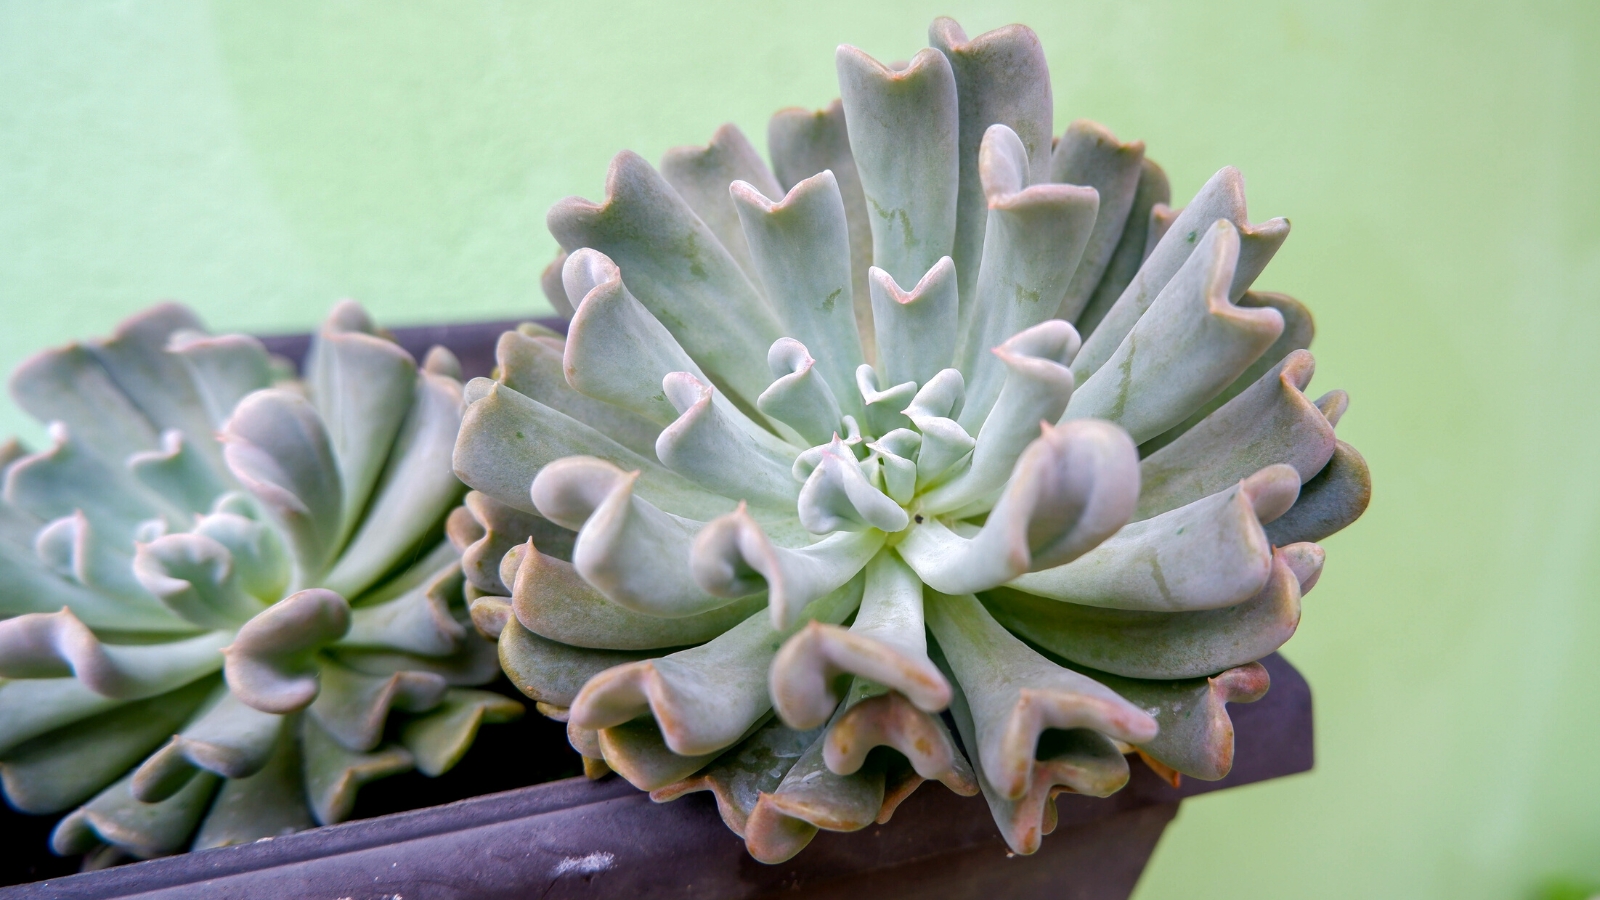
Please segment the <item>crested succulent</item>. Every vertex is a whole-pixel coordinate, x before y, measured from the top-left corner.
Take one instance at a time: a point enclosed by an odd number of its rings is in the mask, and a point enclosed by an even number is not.
[[[471,381],[453,464],[473,493],[453,522],[480,630],[498,635],[502,666],[544,713],[562,720],[593,772],[613,770],[660,801],[707,789],[757,860],[783,861],[823,829],[848,832],[882,820],[925,778],[985,798],[1009,846],[1028,854],[1054,826],[1058,792],[1107,796],[1127,782],[1134,753],[1165,777],[1223,778],[1233,762],[1228,703],[1258,699],[1269,685],[1261,660],[1290,638],[1325,557],[1316,542],[1359,517],[1371,492],[1365,462],[1333,432],[1348,402],[1341,390],[1310,400],[1312,316],[1294,298],[1250,289],[1290,230],[1287,220],[1248,221],[1241,174],[1222,169],[1180,210],[1144,149],[1084,120],[1053,136],[1049,75],[1035,34],[1015,25],[971,39],[945,18],[910,62],[889,67],[846,45],[836,53],[841,99],[822,111],[782,110],[768,123],[769,166],[735,126],[723,126],[707,146],[669,150],[658,169],[628,151],[612,160],[603,201],[562,200],[547,215],[562,252],[544,278],[549,299],[571,320],[565,337],[528,328],[501,338],[496,378]]]
[[[346,818],[362,783],[414,768],[433,776],[455,764],[482,723],[518,715],[520,703],[470,688],[499,675],[493,648],[467,625],[459,562],[440,525],[463,491],[448,464],[461,416],[460,369],[448,352],[436,348],[420,367],[407,352],[378,333],[360,306],[338,304],[312,343],[305,381],[295,380],[260,342],[242,335],[209,335],[189,310],[161,305],[127,320],[111,337],[40,353],[17,369],[10,386],[20,406],[49,427],[50,448],[32,454],[7,444],[0,518],[0,722],[0,780],[9,804],[31,814],[69,811],[51,836],[58,854],[93,853],[90,864],[244,842]]]

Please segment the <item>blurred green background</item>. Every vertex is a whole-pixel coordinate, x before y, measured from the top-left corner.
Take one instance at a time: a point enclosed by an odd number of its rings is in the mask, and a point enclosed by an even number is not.
[[[763,144],[766,116],[782,105],[820,106],[835,96],[832,48],[849,41],[886,60],[915,52],[933,15],[952,13],[973,33],[1018,20],[1038,30],[1053,66],[1057,129],[1086,116],[1146,142],[1182,200],[1225,163],[1245,171],[1255,218],[1289,215],[1295,232],[1259,284],[1307,300],[1319,317],[1317,390],[1348,388],[1354,405],[1339,429],[1372,463],[1377,493],[1365,519],[1328,542],[1329,564],[1288,653],[1316,690],[1318,768],[1311,774],[1188,802],[1141,883],[1139,898],[1537,897],[1542,885],[1600,879],[1600,552],[1599,420],[1593,398],[1600,357],[1600,3],[1131,2],[1127,0],[540,3],[478,2],[0,3],[0,366],[8,370],[33,348],[107,330],[122,316],[161,297],[186,300],[217,329],[306,330],[336,297],[358,297],[387,325],[543,313],[536,277],[555,249],[542,224],[549,203],[570,193],[599,197],[608,157],[625,146],[654,159],[669,145],[702,142],[725,120]],[[0,426],[37,440],[41,430],[6,406]]]

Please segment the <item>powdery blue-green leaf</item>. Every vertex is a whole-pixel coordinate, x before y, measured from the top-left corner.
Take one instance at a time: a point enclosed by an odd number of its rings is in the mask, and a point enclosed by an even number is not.
[[[137,541],[130,545],[125,534],[119,534],[104,524],[96,524],[80,511],[45,524],[33,533],[34,559],[16,558],[16,569],[32,569],[42,564],[62,579],[86,590],[84,600],[92,605],[91,613],[127,620],[145,620],[145,627],[158,631],[172,631],[174,619],[169,609],[166,615],[158,615],[151,594],[141,583],[134,569]],[[75,601],[77,593],[58,583],[43,588],[43,596],[36,599],[47,604],[53,599]],[[16,588],[41,587],[27,584],[31,579],[23,572],[8,573],[20,583]],[[187,625],[181,630],[193,630],[193,625]],[[140,630],[136,625],[127,630]]]
[[[583,685],[593,676],[606,669],[650,657],[649,651],[599,650],[569,645],[545,638],[529,630],[512,616],[498,633],[498,645],[501,667],[519,691],[542,704],[564,708],[570,707]]]
[[[669,514],[635,494],[639,473],[628,473],[599,460],[574,457],[555,462],[541,471],[531,487],[534,502],[543,516],[579,532],[573,550],[573,565],[583,579],[616,604],[643,614],[670,617],[692,615],[726,605],[729,599],[706,593],[692,575],[689,549],[695,535],[705,524]],[[649,567],[638,566],[639,560],[651,560]]]
[[[1104,673],[1093,673],[1093,677],[1151,713],[1162,727],[1156,738],[1138,747],[1145,753],[1182,774],[1209,781],[1220,780],[1230,772],[1234,756],[1234,728],[1226,707],[1230,703],[1250,703],[1262,698],[1270,684],[1270,675],[1259,663],[1248,663],[1206,678],[1175,681],[1153,681],[1128,679]]]
[[[352,301],[344,301],[335,307],[312,343],[306,362],[306,378],[311,400],[322,421],[338,472],[342,496],[342,518],[335,545],[342,544],[358,523],[411,404],[417,365],[411,355],[397,344],[378,336],[370,318]]]
[[[736,261],[670,185],[638,155],[626,151],[615,156],[607,176],[605,201],[598,204],[575,197],[558,202],[547,215],[547,224],[560,245],[570,252],[587,247],[607,255],[622,271],[630,290],[708,374],[749,403],[766,385],[764,351],[781,333],[774,317]]]
[[[781,338],[769,349],[768,362],[775,380],[757,399],[758,409],[773,420],[787,426],[812,446],[826,442],[842,428],[842,414],[838,398],[853,399],[857,408],[864,411],[853,382],[842,395],[836,394],[819,372],[805,345],[790,338]]]
[[[159,803],[145,803],[135,798],[130,791],[131,776],[124,778],[60,821],[51,837],[52,848],[58,855],[72,855],[84,853],[103,843],[114,845],[140,858],[161,856],[183,849],[196,826],[204,815],[218,786],[219,778],[211,773],[200,773],[176,793]]]
[[[383,729],[391,709],[413,712],[423,712],[434,708],[442,701],[448,688],[446,680],[436,673],[420,671],[400,671],[386,677],[366,675],[337,665],[324,665],[320,672],[321,689],[316,698],[307,708],[307,713],[331,737],[349,750],[360,752],[372,750],[383,737]]]
[[[959,309],[956,269],[948,256],[939,259],[917,279],[909,291],[902,289],[896,279],[886,270],[875,266],[868,274],[877,341],[877,369],[887,384],[896,385],[909,382],[920,386],[951,364],[956,346]]]
[[[1153,220],[1157,209],[1166,209],[1171,197],[1170,184],[1162,168],[1147,157],[1141,162],[1138,182],[1123,231],[1104,273],[1081,311],[1073,321],[1082,334],[1087,335],[1093,332],[1135,277],[1149,250],[1153,249],[1158,238],[1154,237]]]
[[[173,507],[191,513],[202,513],[208,510],[213,499],[232,486],[225,475],[216,468],[211,458],[215,453],[203,454],[195,449],[195,442],[176,429],[162,432],[159,449],[131,454],[126,461],[127,468],[139,483],[162,498]]]
[[[1287,219],[1274,219],[1259,225],[1249,225],[1246,217],[1243,178],[1236,168],[1225,167],[1213,176],[1182,211],[1148,253],[1133,278],[1103,319],[1096,324],[1073,368],[1081,381],[1105,365],[1133,328],[1197,248],[1206,232],[1218,221],[1228,221],[1239,234],[1238,264],[1229,272],[1228,300],[1236,303],[1287,237],[1289,226]]]
[[[452,598],[460,598],[463,580],[459,566],[451,563],[433,578],[394,599],[351,609],[349,630],[339,639],[340,646],[386,648],[428,656],[445,656],[457,650],[466,636],[466,629],[453,616],[450,608]]]
[[[959,128],[957,224],[952,253],[961,276],[963,299],[971,294],[985,242],[987,204],[981,174],[981,143],[991,125],[1002,124],[1018,135],[1028,161],[1023,171],[1023,184],[1044,180],[1051,147],[1053,102],[1044,52],[1033,30],[1014,24],[970,38],[955,20],[941,16],[929,26],[929,44],[948,59],[956,87]]]
[[[159,430],[176,429],[197,437],[208,436],[213,424],[208,418],[200,394],[181,360],[165,351],[170,340],[175,334],[203,329],[202,324],[191,310],[179,304],[169,302],[154,305],[122,321],[108,339],[89,342],[87,346],[119,388]],[[215,462],[215,445],[207,444],[205,449]]]
[[[690,570],[697,584],[710,595],[734,598],[766,592],[773,628],[786,629],[794,625],[808,605],[850,581],[884,545],[885,536],[876,530],[838,532],[809,545],[794,549],[776,546],[742,505],[734,512],[710,522],[695,536],[689,553]]]
[[[7,750],[0,760],[0,783],[4,788],[6,802],[19,811],[34,814],[58,813],[80,804],[116,780],[176,730],[216,687],[213,680],[203,679],[173,691],[64,726]]]
[[[774,114],[768,122],[767,142],[775,174],[782,189],[788,191],[807,178],[828,170],[836,181],[844,208],[850,241],[853,309],[863,351],[870,352],[873,345],[873,328],[866,280],[868,268],[872,265],[872,236],[867,205],[847,133],[842,101],[837,99],[823,109],[786,108]]]
[[[1090,796],[1104,797],[1121,789],[1130,777],[1127,761],[1105,736],[1087,729],[1052,731],[1042,736],[1028,775],[1026,790],[1018,797],[1008,797],[987,778],[982,767],[983,751],[974,713],[963,691],[958,687],[953,697],[951,711],[964,743],[978,754],[979,763],[976,778],[1004,839],[1013,852],[1025,855],[1037,852],[1043,836],[1055,830],[1057,819],[1054,799],[1063,789]]]
[[[211,423],[220,428],[236,404],[251,392],[272,386],[273,374],[270,354],[258,339],[240,334],[213,335],[198,331],[176,331],[169,340],[166,350],[182,362],[190,374]]]
[[[1029,792],[1042,734],[1048,729],[1088,729],[1128,743],[1142,743],[1156,736],[1159,726],[1149,714],[1094,680],[1054,664],[1014,637],[971,595],[928,594],[928,621],[971,712],[976,738],[967,744],[976,751],[979,771],[1000,797],[1013,801],[1021,799]]]
[[[1053,428],[1045,424],[1044,433],[1023,452],[1014,474],[982,527],[968,537],[932,517],[912,528],[896,550],[924,582],[936,590],[984,590],[1028,572],[1059,565],[1084,554],[1124,524],[1135,506],[1138,488],[1136,451],[1126,433],[1102,421],[1084,420]]]
[[[650,713],[660,727],[663,740],[674,753],[689,756],[708,754],[732,745],[771,710],[765,674],[787,632],[773,629],[767,616],[759,613],[705,645],[656,659],[616,667],[592,678],[571,705],[571,724],[603,731],[624,724],[642,714]],[[860,601],[862,583],[858,578],[807,608],[805,618],[835,623],[844,620]]]
[[[563,367],[568,384],[586,396],[664,426],[679,415],[661,391],[661,383],[668,373],[683,371],[703,377],[700,368],[661,322],[631,294],[615,264],[607,256],[586,247],[571,254],[564,265],[563,279],[575,312],[564,344]],[[529,396],[544,400],[542,393],[523,391]]]
[[[939,716],[917,706],[897,691],[889,691],[858,678],[852,687],[850,699],[844,712],[828,726],[823,751],[825,761],[830,771],[840,774],[853,774],[866,764],[871,750],[880,747],[891,748],[903,755],[918,778],[939,781],[962,797],[977,794],[978,786],[970,764],[957,747],[943,721]],[[949,696],[948,682],[941,673],[940,677]]]
[[[1094,188],[1099,196],[1099,210],[1079,264],[1057,311],[1057,317],[1073,323],[1080,317],[1097,286],[1101,284],[1127,228],[1144,229],[1148,212],[1137,221],[1130,218],[1143,170],[1144,144],[1140,141],[1121,143],[1109,129],[1088,120],[1073,121],[1061,136],[1051,154],[1048,181]]]
[[[197,533],[168,534],[137,547],[131,567],[143,586],[177,614],[198,627],[210,629],[235,629],[265,609],[267,604],[247,590],[235,570],[233,556],[228,547],[213,538]]]
[[[656,721],[645,717],[594,732],[594,751],[600,753],[605,764],[639,790],[652,791],[685,779],[719,756],[721,751],[695,755],[682,755],[669,748]],[[762,715],[738,740],[748,737],[763,725],[768,717]],[[575,733],[574,725],[569,721],[569,738]],[[589,754],[580,748],[580,753]]]
[[[869,211],[874,263],[900,285],[914,282],[953,250],[958,204],[960,120],[955,77],[947,57],[931,48],[919,51],[903,69],[890,69],[849,44],[836,51],[836,64],[851,146]]]
[[[1170,443],[1141,461],[1142,489],[1137,517],[1146,518],[1195,500],[1264,467],[1281,463],[1293,466],[1304,483],[1321,471],[1334,452],[1334,427],[1325,414],[1303,394],[1314,372],[1314,361],[1307,351],[1295,351],[1266,373],[1257,382]]]
[[[59,556],[51,556],[52,565],[39,558],[33,547],[20,546],[8,540],[0,540],[0,614],[13,615],[50,612],[66,607],[91,627],[137,632],[177,634],[191,632],[194,628],[144,592],[100,591],[92,580],[88,586],[79,580],[80,563],[94,562],[97,572],[99,563],[129,559],[127,555],[113,552],[82,517],[76,516],[60,520],[67,527],[52,531],[51,540],[62,539],[55,547],[64,552]],[[128,575],[125,567],[117,572],[119,583]],[[65,573],[55,563],[66,566]]]
[[[754,596],[694,615],[667,618],[634,611],[612,602],[581,578],[571,564],[539,553],[536,548],[530,546],[506,555],[507,562],[514,562],[512,600],[516,618],[527,629],[545,638],[578,647],[623,650],[640,650],[691,645],[709,640],[742,622],[766,605],[765,596]]]
[[[833,441],[797,457],[794,475],[805,478],[798,502],[798,518],[801,525],[814,534],[872,529],[895,533],[906,527],[910,518],[903,509],[867,479],[849,446],[837,436]]]
[[[661,424],[626,409],[579,392],[568,383],[564,365],[566,342],[514,330],[502,333],[497,344],[495,377],[502,383],[525,396],[540,398],[544,404],[609,435],[636,453],[650,455]],[[580,333],[606,334],[605,329],[595,331],[585,328]],[[661,371],[673,371],[669,365]]]
[[[342,535],[344,486],[338,460],[322,419],[315,407],[303,397],[284,389],[270,389],[254,393],[241,402],[223,428],[224,455],[232,474],[264,507],[288,537],[301,581],[313,580],[327,570]]]
[[[828,770],[823,757],[823,739],[817,739],[803,753],[772,792],[762,794],[747,818],[744,835],[747,849],[756,860],[770,864],[783,862],[798,853],[820,829],[845,832],[859,830],[874,822],[884,803],[885,775],[883,764],[869,765],[849,775],[840,775]]]
[[[200,771],[208,771],[229,778],[249,777],[265,766],[278,744],[286,721],[285,717],[258,711],[241,702],[225,688],[214,692],[205,707],[163,746],[136,768],[130,790],[142,802],[159,802],[179,791]]]
[[[158,445],[159,430],[117,385],[89,348],[80,343],[61,348],[42,351],[25,360],[12,374],[9,382],[12,395],[20,407],[41,422],[60,422],[67,431],[80,436],[85,445],[104,455],[103,461],[113,463],[129,452],[155,449]]]
[[[651,799],[658,803],[669,802],[696,791],[710,791],[713,795],[724,823],[741,838],[745,836],[748,818],[762,795],[774,791],[800,757],[821,734],[821,728],[798,732],[773,718],[751,736],[720,756],[702,771],[684,779],[651,791]]]
[[[729,189],[753,258],[754,270],[786,336],[810,346],[826,347],[828,351],[819,367],[835,396],[851,403],[855,369],[865,361],[853,306],[850,237],[844,201],[833,171],[822,171],[799,182],[775,202],[757,186],[739,180]],[[859,415],[859,405],[852,404],[848,411]]]
[[[99,715],[124,705],[127,701],[103,696],[73,677],[0,680],[0,755],[5,753],[31,739],[65,725]]]
[[[711,492],[759,505],[792,508],[800,487],[790,475],[795,448],[786,453],[765,446],[741,428],[734,419],[713,403],[715,389],[687,372],[668,373],[661,388],[680,416],[659,434],[655,447],[656,456],[667,467]]]
[[[410,770],[415,765],[411,753],[403,747],[391,744],[382,746],[370,753],[350,751],[308,717],[302,717],[301,752],[307,800],[318,824],[333,824],[348,818],[354,808],[357,793],[362,786],[375,780]]]
[[[1321,540],[1355,521],[1365,510],[1371,499],[1371,479],[1369,469],[1363,457],[1351,445],[1339,440],[1327,465],[1303,486],[1299,501],[1269,527],[1266,535],[1276,543],[1285,544]]]
[[[488,379],[475,379],[466,389],[467,405],[452,461],[454,471],[465,484],[509,506],[529,512],[538,512],[527,491],[542,468],[556,460],[573,456],[594,456],[625,469],[639,470],[639,493],[663,508],[682,516],[708,519],[734,508],[736,502],[708,493],[654,461],[641,457],[589,426]],[[474,385],[482,392],[474,398]]]
[[[662,157],[660,171],[662,176],[710,230],[752,281],[759,284],[759,267],[752,263],[752,249],[741,226],[741,215],[730,195],[730,184],[745,183],[767,196],[778,196],[782,190],[766,163],[740,130],[730,122],[718,128],[708,145],[670,148]]]
[[[347,596],[358,596],[416,551],[421,544],[436,532],[437,526],[465,490],[451,470],[451,460],[461,420],[462,392],[458,380],[424,371],[414,375],[412,401],[391,448],[391,454],[357,529],[333,568],[323,580],[323,586]]]
[[[1219,220],[1202,235],[1197,248],[1102,367],[1090,373],[1082,364],[1088,343],[1074,363],[1074,375],[1088,375],[1073,396],[1066,413],[1067,418],[1100,417],[1119,423],[1139,442],[1159,434],[1183,420],[1191,410],[1215,396],[1267,350],[1284,330],[1283,318],[1275,309],[1235,307],[1228,294],[1240,255],[1239,231],[1227,220]]]
[[[231,644],[221,650],[226,660],[224,671],[230,688],[242,701],[263,712],[285,714],[303,709],[315,699],[319,691],[317,651],[341,638],[350,628],[350,608],[345,599],[332,591],[318,588],[296,592],[250,620],[235,635]]]
[[[1286,326],[1278,338],[1258,359],[1217,395],[1191,412],[1188,417],[1162,434],[1148,440],[1141,445],[1141,454],[1149,455],[1160,449],[1204,419],[1217,409],[1252,386],[1283,362],[1291,353],[1308,348],[1314,336],[1314,322],[1308,307],[1293,298],[1281,293],[1248,291],[1239,300],[1237,305],[1244,308],[1272,308],[1281,315]]]
[[[1264,587],[1255,597],[1226,608],[1188,612],[1156,612],[1110,609],[1071,604],[1004,589],[991,592],[983,598],[988,609],[1004,626],[1044,649],[1079,664],[1126,677],[1154,679],[1176,679],[1206,676],[1264,657],[1289,640],[1300,620],[1301,582],[1291,567],[1288,548],[1275,550],[1272,571]]]
[[[1266,583],[1272,568],[1272,547],[1262,527],[1284,513],[1295,501],[1300,487],[1298,474],[1290,466],[1279,464],[1268,467],[1219,493],[1154,517],[1129,524],[1083,556],[1062,566],[1028,574],[1008,583],[1014,588],[1060,601],[1106,608],[1175,612],[1221,608],[1240,603],[1256,595]]]
[[[899,691],[920,709],[938,713],[949,703],[949,685],[928,659],[922,609],[922,586],[912,571],[894,555],[886,553],[875,555],[866,566],[863,600],[850,629],[812,620],[786,641],[773,662],[769,676],[771,697],[779,717],[791,727],[804,730],[825,724],[841,699],[834,685],[847,673]]]
[[[498,694],[479,690],[451,689],[436,709],[405,724],[400,733],[400,741],[413,755],[417,769],[425,775],[435,777],[449,771],[466,753],[471,746],[481,725],[508,722],[520,717],[524,711],[522,704]]]
[[[1051,183],[1028,185],[1028,155],[1016,133],[1000,124],[988,129],[978,162],[988,214],[980,267],[970,300],[963,303],[957,364],[967,376],[967,396],[964,419],[980,423],[994,403],[1004,381],[1007,369],[991,351],[1019,332],[1054,317],[1095,225],[1099,201],[1093,188]]]
[[[208,632],[187,639],[160,644],[106,644],[66,608],[51,614],[35,613],[0,621],[0,678],[34,680],[72,677],[90,690],[105,697],[125,700],[140,699],[164,693],[218,670],[221,664],[216,652],[229,640],[227,632]]]
[[[576,534],[536,514],[524,512],[501,503],[481,492],[473,491],[465,496],[463,506],[452,512],[446,524],[447,535],[460,554],[463,573],[474,590],[487,594],[509,596],[511,592],[509,583],[502,580],[500,572],[505,555],[513,548],[532,540],[541,553],[569,560]]]
[[[63,425],[55,424],[49,427],[50,448],[18,459],[5,469],[4,502],[17,506],[40,520],[49,521],[81,513],[96,527],[108,534],[131,535],[144,521],[161,518],[176,526],[186,518],[178,508],[166,503],[159,495],[142,487],[125,468],[105,461]]]
[[[1048,320],[1014,334],[992,352],[1005,368],[1005,382],[991,409],[982,418],[970,418],[964,407],[958,420],[968,429],[977,428],[970,465],[959,475],[923,495],[922,509],[937,514],[954,511],[998,495],[1026,447],[1039,436],[1039,423],[1056,421],[1067,406],[1075,383],[1068,364],[1080,345],[1075,329],[1060,320]]]
[[[211,809],[196,833],[192,846],[195,850],[248,843],[265,838],[272,838],[313,827],[316,823],[306,805],[301,778],[301,758],[295,728],[282,728],[273,753],[264,767],[249,777],[225,779],[212,804]]]

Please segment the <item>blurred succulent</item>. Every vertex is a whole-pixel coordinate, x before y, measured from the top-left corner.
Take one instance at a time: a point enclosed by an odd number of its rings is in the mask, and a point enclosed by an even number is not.
[[[498,675],[493,647],[468,629],[457,554],[442,538],[441,522],[463,491],[448,465],[461,416],[460,372],[452,356],[437,347],[422,365],[376,330],[360,306],[338,305],[312,343],[305,382],[292,380],[260,342],[242,335],[213,336],[182,306],[161,305],[127,320],[112,337],[41,353],[19,367],[10,384],[20,406],[49,427],[50,449],[30,454],[7,444],[0,518],[0,635],[0,777],[10,805],[29,813],[69,812],[51,837],[57,853],[95,852],[90,864],[249,841],[346,818],[362,783],[414,767],[431,776],[450,768],[469,746],[480,723],[517,715],[521,704],[493,693],[462,689]]]
[[[628,151],[614,158],[601,204],[575,198],[556,203],[547,221],[563,252],[544,279],[551,301],[572,320],[565,338],[531,329],[503,336],[497,378],[471,381],[454,467],[474,492],[454,523],[480,629],[498,634],[502,665],[545,714],[562,719],[593,772],[611,768],[659,800],[708,789],[757,860],[789,859],[820,829],[850,831],[884,819],[924,778],[985,796],[1008,844],[1027,854],[1053,826],[1059,791],[1108,796],[1128,780],[1133,751],[1165,777],[1221,778],[1231,767],[1234,735],[1225,704],[1258,699],[1269,684],[1260,660],[1289,639],[1324,560],[1317,542],[1363,512],[1371,489],[1363,459],[1333,435],[1346,395],[1309,400],[1311,315],[1293,298],[1249,289],[1290,230],[1286,219],[1249,223],[1240,173],[1223,168],[1181,210],[1168,208],[1168,181],[1142,148],[1082,120],[1052,140],[1052,100],[1044,56],[1032,31],[1013,25],[969,40],[953,20],[935,21],[928,50],[889,67],[846,45],[836,55],[842,100],[821,111],[782,110],[768,124],[771,169],[731,124],[704,147],[669,150],[658,170]],[[959,746],[938,713],[949,708]]]

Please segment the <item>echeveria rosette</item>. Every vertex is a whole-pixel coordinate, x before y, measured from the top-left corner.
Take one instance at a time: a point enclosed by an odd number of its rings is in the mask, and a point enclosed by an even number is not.
[[[475,491],[458,521],[479,627],[500,635],[501,662],[521,689],[559,719],[594,771],[614,770],[661,801],[704,788],[758,860],[782,861],[822,829],[849,831],[883,819],[924,778],[986,797],[1009,845],[1026,854],[1055,824],[1053,797],[1063,790],[1104,797],[1124,785],[1135,750],[1166,777],[1222,778],[1233,762],[1228,703],[1256,700],[1268,687],[1260,659],[1289,639],[1324,557],[1316,542],[1357,518],[1370,494],[1365,463],[1333,435],[1346,395],[1309,400],[1311,315],[1291,297],[1249,290],[1288,232],[1288,221],[1248,222],[1240,173],[1224,168],[1175,211],[1161,169],[1100,126],[1078,121],[1052,139],[1049,76],[1035,34],[1016,25],[969,40],[952,20],[937,20],[927,49],[891,68],[846,45],[836,55],[843,100],[822,111],[782,110],[769,123],[770,168],[732,125],[705,147],[670,150],[658,170],[630,152],[613,160],[603,202],[565,199],[547,217],[563,252],[544,280],[554,302],[572,317],[566,338],[528,328],[502,338],[497,377],[470,383],[455,470]]]
[[[461,416],[461,375],[453,356],[436,349],[422,365],[376,330],[360,306],[338,305],[313,342],[303,382],[249,336],[207,334],[187,309],[165,304],[133,317],[111,337],[41,353],[19,367],[10,384],[19,405],[49,426],[51,447],[32,455],[8,444],[0,520],[0,779],[10,805],[30,813],[68,812],[51,839],[57,853],[94,852],[97,861],[246,842],[348,817],[362,783],[414,768],[435,775],[454,765],[482,723],[517,715],[520,703],[470,688],[498,675],[493,646],[471,631],[456,551],[443,537],[442,521],[464,491],[449,463]]]

